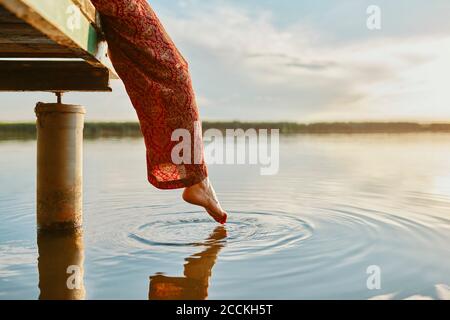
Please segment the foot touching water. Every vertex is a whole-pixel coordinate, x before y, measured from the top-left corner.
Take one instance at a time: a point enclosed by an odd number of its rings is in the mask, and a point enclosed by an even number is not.
[[[221,207],[214,190],[208,178],[201,182],[185,189],[183,193],[183,199],[188,203],[203,207],[214,220],[222,224],[225,224],[227,219],[227,214]]]

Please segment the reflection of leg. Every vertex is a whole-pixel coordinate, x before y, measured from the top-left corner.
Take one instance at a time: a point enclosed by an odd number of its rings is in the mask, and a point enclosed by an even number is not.
[[[39,299],[44,300],[80,300],[85,298],[85,291],[83,281],[83,265],[84,259],[82,230],[69,232],[54,234],[56,233],[47,234],[39,233],[37,239],[39,255],[38,261],[39,279],[39,286],[40,292]]]
[[[149,299],[156,300],[202,300],[207,298],[208,294],[209,279],[211,276],[211,271],[214,265],[220,250],[224,245],[221,241],[226,238],[227,234],[224,227],[218,226],[206,241],[207,248],[203,251],[185,259],[187,262],[184,267],[184,277],[170,277],[159,274],[150,277],[150,284]]]
[[[206,286],[211,275],[211,271],[214,265],[220,250],[224,245],[219,241],[226,237],[226,230],[222,227],[218,226],[210,236],[207,241],[211,242],[204,251],[193,255],[190,257],[186,258],[187,263],[185,264],[184,271],[184,275],[188,278],[194,279],[205,282]]]

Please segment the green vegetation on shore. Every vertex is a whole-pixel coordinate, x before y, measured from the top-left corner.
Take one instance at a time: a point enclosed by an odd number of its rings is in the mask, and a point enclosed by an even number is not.
[[[289,122],[213,122],[205,121],[203,124],[203,130],[216,129],[223,131],[227,129],[279,129],[281,134],[362,134],[385,133],[389,134],[426,132],[433,133],[450,133],[450,123],[437,123],[425,124],[409,122],[350,122],[318,123],[304,124]],[[84,134],[87,139],[118,137],[141,137],[140,125],[136,122],[87,122],[85,126]],[[0,123],[0,139],[35,139],[36,135],[36,127],[35,123]]]

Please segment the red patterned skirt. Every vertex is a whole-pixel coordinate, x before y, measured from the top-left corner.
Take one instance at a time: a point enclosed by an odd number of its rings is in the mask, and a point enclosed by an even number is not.
[[[168,35],[154,12],[146,0],[91,0],[100,14],[105,35],[108,43],[110,58],[115,69],[122,80],[132,103],[137,113],[147,150],[148,181],[159,189],[173,189],[186,187],[199,183],[207,177],[207,169],[204,161],[202,149],[199,162],[198,149],[194,150],[194,140],[201,141],[201,129],[198,130],[199,117],[198,110],[187,63]],[[192,149],[192,161],[186,161],[181,164],[175,164],[172,160],[172,150],[180,142],[172,140],[172,133],[178,129],[186,129],[190,133]],[[193,158],[197,151],[197,159]]]

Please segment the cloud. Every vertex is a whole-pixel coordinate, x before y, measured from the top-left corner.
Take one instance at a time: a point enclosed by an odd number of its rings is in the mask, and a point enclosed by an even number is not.
[[[275,21],[276,10],[258,9],[249,10],[238,4],[223,1],[203,2],[192,0],[184,0],[162,6],[168,10],[157,10],[166,28],[189,62],[201,114],[204,119],[225,120],[281,120],[304,121],[355,120],[450,120],[450,91],[445,88],[450,79],[450,36],[438,33],[402,35],[396,34],[389,35],[389,29],[383,31],[382,35],[368,31],[365,38],[360,36],[352,41],[328,41],[327,30],[303,21],[281,25]],[[88,106],[88,119],[137,119],[122,84],[114,84],[114,94],[68,95],[69,102],[82,103]],[[10,95],[6,100],[11,110],[15,101]],[[0,118],[5,118],[5,111],[0,110]]]
[[[296,24],[282,29],[274,25],[271,13],[264,11],[251,13],[235,6],[223,5],[211,7],[198,7],[181,17],[171,15],[164,17],[171,33],[187,54],[194,77],[202,95],[209,101],[210,109],[204,113],[209,117],[220,118],[234,116],[243,120],[262,119],[293,120],[350,119],[420,119],[428,117],[432,119],[450,118],[446,105],[450,102],[450,96],[442,85],[450,81],[449,72],[450,36],[386,37],[368,37],[363,41],[329,45],[316,41],[321,38],[320,30],[313,32],[308,26]],[[210,86],[217,86],[222,90],[216,90]]]

